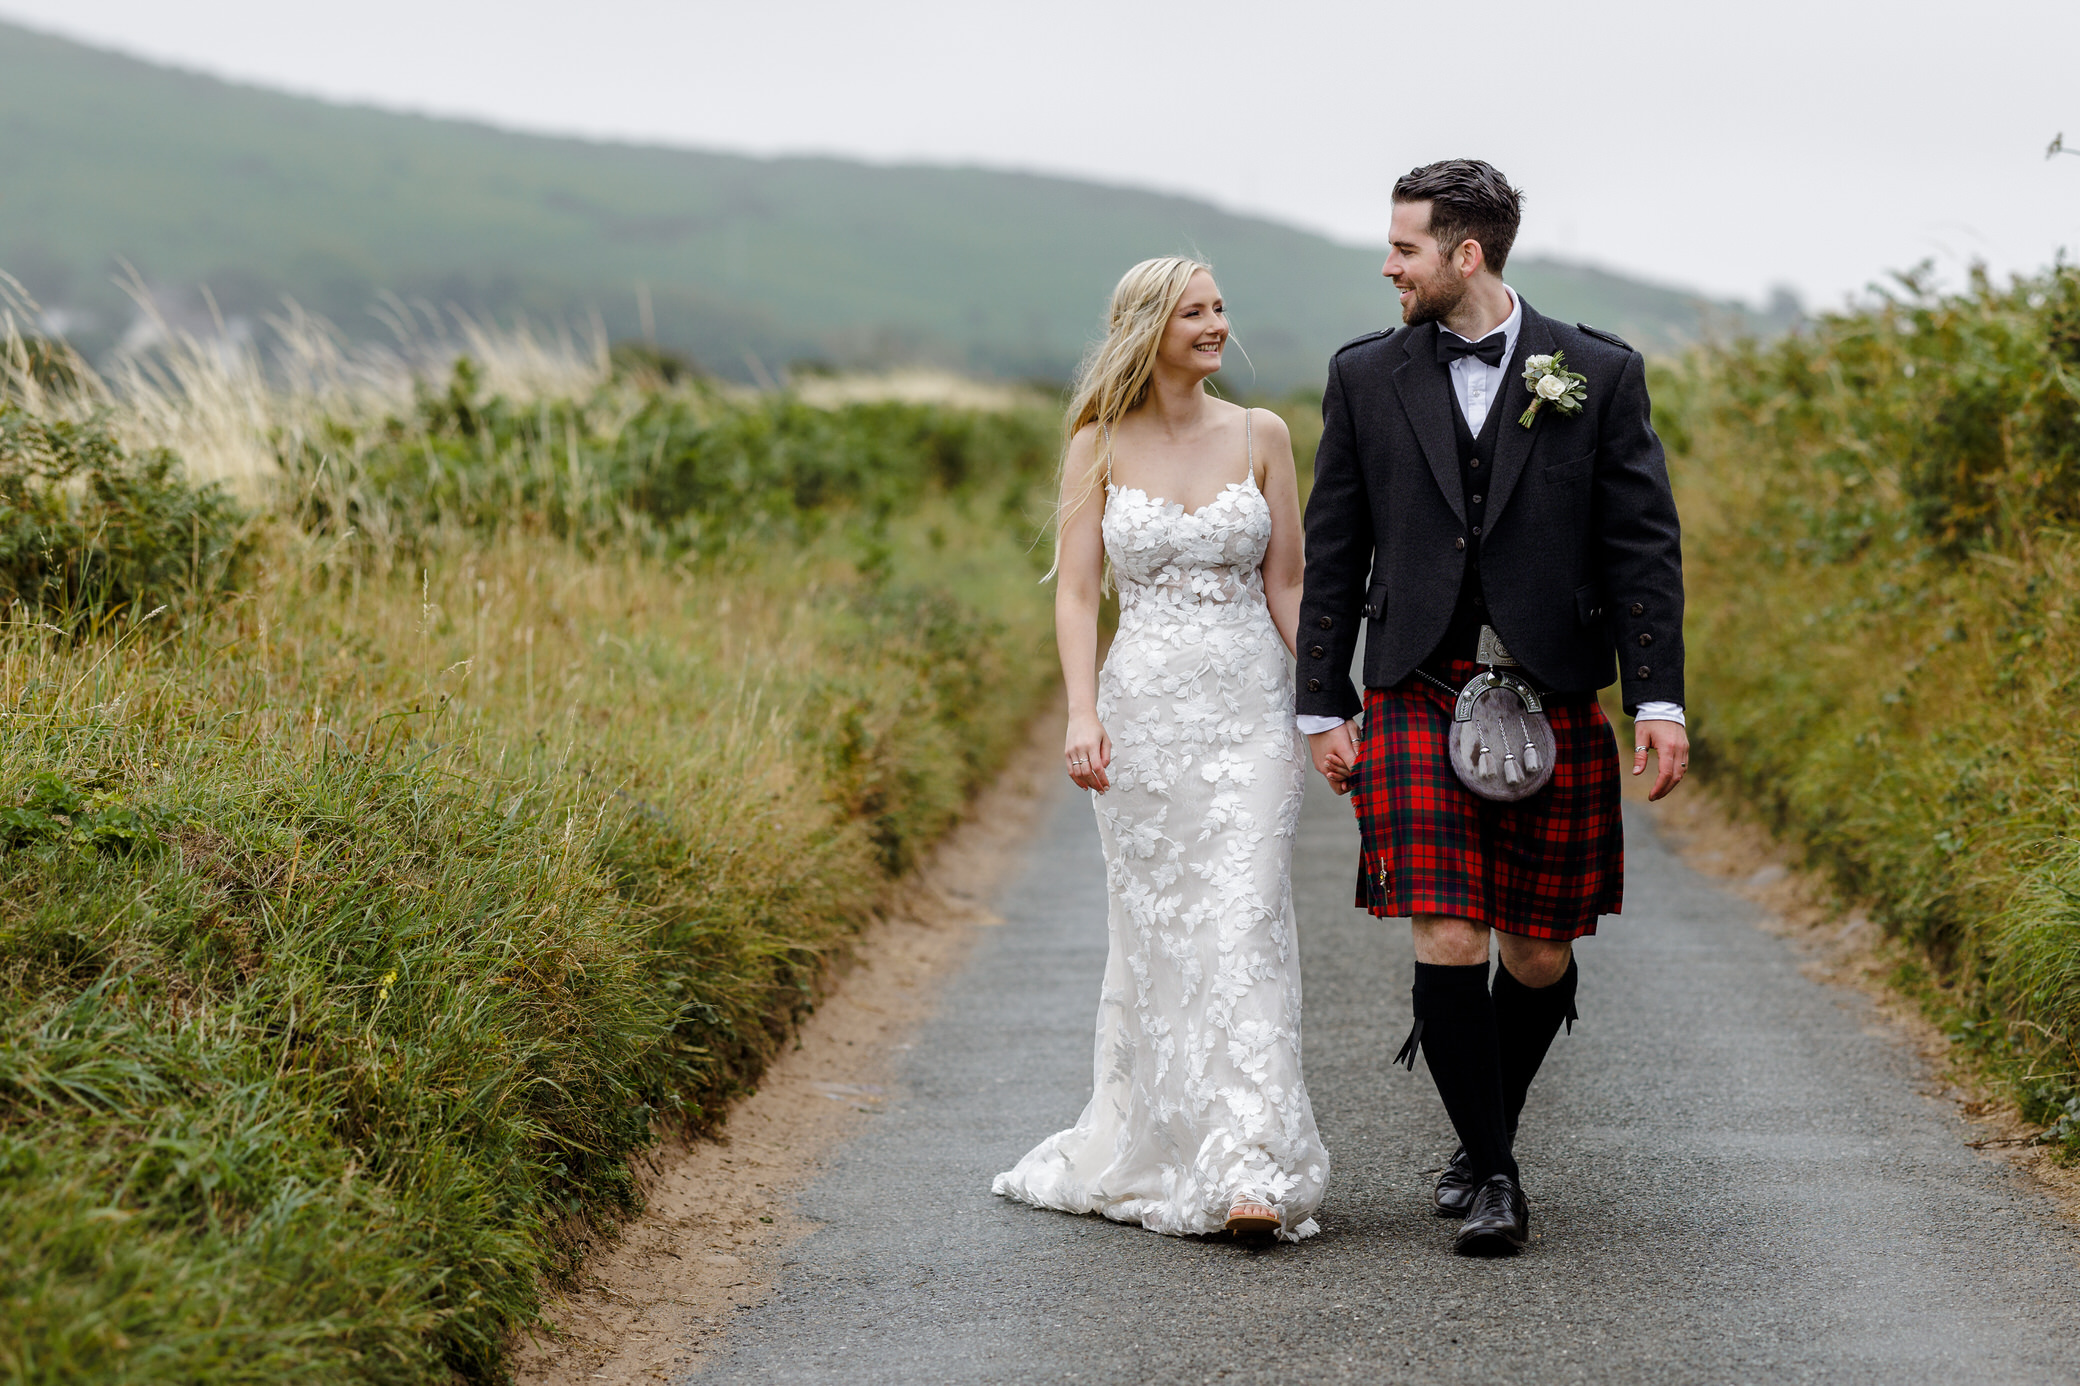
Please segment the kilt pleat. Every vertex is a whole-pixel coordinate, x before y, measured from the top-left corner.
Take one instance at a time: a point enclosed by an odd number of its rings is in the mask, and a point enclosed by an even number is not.
[[[1531,798],[1510,804],[1483,799],[1465,788],[1451,767],[1449,751],[1452,699],[1413,675],[1394,689],[1367,689],[1365,729],[1351,797],[1364,839],[1356,904],[1383,918],[1433,914],[1466,918],[1504,932],[1547,939],[1570,939],[1595,933],[1597,916],[1622,912],[1623,838],[1619,752],[1611,728],[1594,695],[1554,696],[1545,703],[1556,741],[1555,770],[1548,785]],[[1455,660],[1436,672],[1461,687],[1482,666]]]

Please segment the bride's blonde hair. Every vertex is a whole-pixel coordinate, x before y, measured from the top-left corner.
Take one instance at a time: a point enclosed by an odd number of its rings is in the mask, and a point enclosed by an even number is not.
[[[1145,401],[1165,328],[1193,276],[1212,267],[1188,257],[1170,256],[1145,260],[1129,269],[1114,288],[1108,309],[1105,338],[1085,354],[1066,414],[1060,502],[1056,517],[1056,561],[1048,576],[1059,569],[1062,527],[1100,491],[1109,469],[1112,433],[1122,417]],[[1100,431],[1091,464],[1081,477],[1068,474],[1068,444],[1082,428],[1095,423]]]

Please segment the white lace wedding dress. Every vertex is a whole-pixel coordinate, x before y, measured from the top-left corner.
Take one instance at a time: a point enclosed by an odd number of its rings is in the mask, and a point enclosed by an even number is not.
[[[1259,1199],[1279,1211],[1285,1240],[1312,1236],[1329,1166],[1302,1079],[1300,974],[1290,881],[1292,847],[1303,794],[1305,759],[1296,729],[1290,660],[1266,606],[1260,571],[1272,518],[1253,474],[1193,514],[1134,489],[1108,487],[1102,534],[1120,591],[1120,625],[1099,679],[1098,713],[1114,744],[1109,793],[1093,796],[1107,866],[1109,953],[1099,1007],[1092,1098],[1073,1127],[1049,1137],[993,1183],[994,1192],[1046,1208],[1091,1213],[1176,1235],[1220,1232],[1236,1197]]]

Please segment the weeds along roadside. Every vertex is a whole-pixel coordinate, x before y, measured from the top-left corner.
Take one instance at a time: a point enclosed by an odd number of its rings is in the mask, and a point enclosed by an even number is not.
[[[59,538],[0,571],[18,600],[0,636],[0,1233],[1,1363],[19,1379],[412,1381],[499,1376],[503,1341],[570,1253],[557,1226],[633,1206],[625,1158],[660,1119],[712,1122],[808,1006],[824,955],[860,926],[1018,736],[1050,665],[1042,553],[1028,552],[1055,431],[1051,418],[865,404],[827,411],[585,371],[572,391],[519,402],[466,371],[410,397],[304,393],[261,413],[253,391],[213,434],[220,456],[248,456],[256,434],[286,463],[280,481],[224,465],[258,515],[246,528],[188,487],[190,560],[215,513],[223,562],[132,564],[51,561],[122,533],[96,485],[140,471],[135,455],[52,479],[48,424],[90,418],[95,400],[38,400],[6,417],[46,440],[7,454],[13,516]],[[211,432],[170,387],[105,417],[142,444]]]
[[[1947,1031],[2006,1085],[2067,1159],[2080,1153],[2080,342],[2080,271],[2066,266],[2001,288],[1982,278],[1948,296],[1909,274],[1890,301],[1869,311],[1822,318],[1800,336],[1706,352],[1657,373],[1654,397],[1685,519],[1691,700],[1700,769],[1721,777],[1908,947],[1898,980],[1921,996]]]

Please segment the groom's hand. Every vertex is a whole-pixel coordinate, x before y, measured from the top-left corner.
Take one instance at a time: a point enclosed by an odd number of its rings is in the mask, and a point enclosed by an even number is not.
[[[1350,793],[1350,778],[1360,756],[1352,722],[1346,721],[1338,728],[1309,736],[1310,752],[1315,767],[1329,782],[1338,796]]]
[[[1635,756],[1631,773],[1636,777],[1645,772],[1649,752],[1653,754],[1658,762],[1656,780],[1649,794],[1649,801],[1658,800],[1672,791],[1686,777],[1690,743],[1683,723],[1659,719],[1635,721]]]

